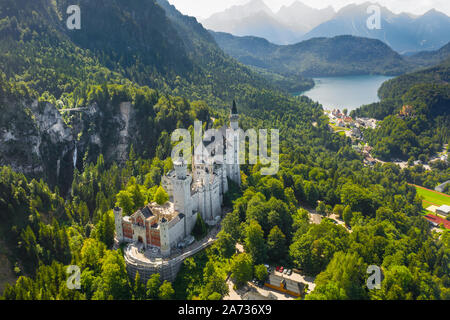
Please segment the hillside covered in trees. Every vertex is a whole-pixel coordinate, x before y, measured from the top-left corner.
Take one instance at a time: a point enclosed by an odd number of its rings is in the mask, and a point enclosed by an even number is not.
[[[378,40],[349,36],[339,36],[331,38],[316,38],[291,45],[275,45],[262,38],[252,37],[237,37],[230,34],[215,32],[211,32],[219,45],[223,50],[243,63],[252,66],[287,75],[301,75],[311,77],[338,76],[347,75],[375,74],[396,75],[401,74],[409,70],[410,66],[405,59],[385,44]]]
[[[382,120],[378,128],[374,130],[369,129],[365,131],[365,135],[370,145],[374,146],[374,153],[382,159],[387,160],[397,158],[408,160],[409,158],[416,159],[420,157],[422,161],[442,151],[442,146],[450,141],[450,117],[449,113],[450,93],[449,77],[450,73],[450,60],[437,66],[413,73],[403,75],[388,81],[383,84],[379,90],[380,102],[365,106],[353,112],[353,116],[364,116]],[[404,108],[410,109],[407,114],[401,114]],[[407,108],[403,106],[411,106]]]

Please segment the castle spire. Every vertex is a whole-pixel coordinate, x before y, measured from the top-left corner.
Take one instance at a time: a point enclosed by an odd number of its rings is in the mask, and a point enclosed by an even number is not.
[[[239,126],[238,127],[238,123],[239,115],[238,114],[235,100],[233,100],[233,103],[230,116],[230,125],[233,130],[237,130]]]
[[[231,114],[238,114],[235,100],[233,100],[233,106],[232,104]]]

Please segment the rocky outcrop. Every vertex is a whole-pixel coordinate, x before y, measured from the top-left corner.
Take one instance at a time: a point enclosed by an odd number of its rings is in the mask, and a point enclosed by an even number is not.
[[[35,101],[28,105],[24,104],[5,103],[1,109],[3,115],[0,124],[0,165],[9,165],[16,171],[21,172],[33,177],[40,177],[45,176],[51,185],[55,185],[58,181],[60,177],[58,175],[72,170],[70,163],[65,163],[73,154],[75,143],[74,136],[72,130],[64,121],[60,113],[56,107],[49,103]]]
[[[116,155],[112,157],[114,157],[117,162],[124,163],[128,158],[130,139],[130,121],[132,108],[130,102],[124,102],[120,104],[120,112],[119,119],[115,119],[120,123],[119,139],[117,147],[114,152]]]
[[[89,162],[95,162],[99,154],[103,154],[106,162],[124,163],[128,157],[129,149],[136,127],[135,113],[131,102],[123,102],[117,105],[108,104],[101,106],[94,102],[83,108],[66,110],[64,116],[52,103],[35,101],[27,104],[2,103],[0,110],[3,114],[0,120],[0,165],[9,165],[16,171],[21,172],[32,177],[44,177],[51,186],[59,185],[63,190],[65,185],[69,188],[74,169],[77,165],[81,170],[82,164],[81,159],[85,159]]]

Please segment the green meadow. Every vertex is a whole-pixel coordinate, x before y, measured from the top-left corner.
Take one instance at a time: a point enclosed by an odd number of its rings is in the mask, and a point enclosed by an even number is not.
[[[416,186],[417,193],[421,196],[423,197],[423,204],[425,208],[430,206],[433,205],[437,206],[446,205],[450,205],[450,196],[431,190]]]

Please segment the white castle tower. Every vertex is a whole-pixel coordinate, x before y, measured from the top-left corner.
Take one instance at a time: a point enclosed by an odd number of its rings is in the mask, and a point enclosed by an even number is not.
[[[187,165],[183,158],[181,157],[174,162],[174,166],[176,175],[172,182],[173,186],[173,191],[174,207],[176,211],[184,214],[189,219],[192,215],[192,210],[191,189],[192,177],[187,175]]]
[[[161,255],[165,257],[171,256],[170,255],[170,244],[169,227],[169,223],[166,218],[163,217],[160,222],[160,245]]]
[[[223,189],[222,193],[223,195],[228,192],[228,186],[227,173],[225,165],[223,165],[222,168],[222,187]]]
[[[115,227],[116,237],[120,243],[121,242],[123,241],[123,235],[122,216],[122,208],[116,207],[115,207],[113,211],[114,212],[115,222]]]

